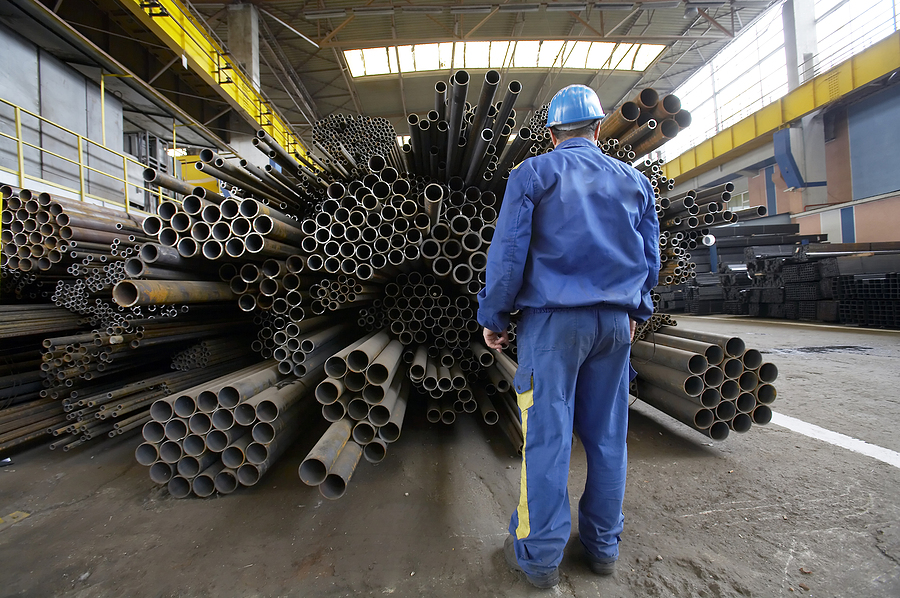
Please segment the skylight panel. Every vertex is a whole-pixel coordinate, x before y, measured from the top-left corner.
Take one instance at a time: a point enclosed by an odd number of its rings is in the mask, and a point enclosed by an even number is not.
[[[489,68],[490,50],[490,42],[465,42],[465,63],[467,69],[485,69]]]
[[[609,68],[608,61],[616,44],[607,42],[593,42],[587,55],[586,68],[594,70],[600,70],[605,68]]]
[[[648,44],[620,44],[601,42],[550,40],[541,41],[527,40],[523,41],[469,42],[449,42],[351,50],[343,52],[353,77],[457,69],[550,68],[558,67],[570,69],[601,70],[625,70],[644,71],[665,50],[665,46]]]
[[[662,45],[642,44],[637,51],[633,70],[638,71],[645,71],[661,54],[665,50],[666,46]]]
[[[560,58],[560,53],[565,42],[553,40],[541,42],[537,65],[538,67],[549,68],[557,65],[557,62]]]
[[[505,65],[510,48],[510,42],[491,42],[490,47],[490,68],[497,69],[502,69]]]
[[[387,57],[387,49],[383,47],[362,50],[364,64],[365,66],[365,75],[390,74],[389,63]]]
[[[344,52],[345,59],[351,72],[351,76],[356,77],[360,77],[366,75],[363,59],[362,50],[349,50]]]
[[[564,68],[585,69],[588,55],[592,43],[579,41],[580,42],[570,43],[566,48],[563,66]]]
[[[413,72],[415,69],[415,64],[413,50],[413,45],[399,46],[397,50],[399,54],[399,64],[401,72]]]
[[[419,44],[414,47],[415,62],[416,66],[415,70],[420,71],[437,70],[440,64],[439,57],[439,51],[438,44]]]
[[[439,44],[439,60],[440,62],[439,69],[450,69],[452,63],[454,48],[454,42],[445,42]]]

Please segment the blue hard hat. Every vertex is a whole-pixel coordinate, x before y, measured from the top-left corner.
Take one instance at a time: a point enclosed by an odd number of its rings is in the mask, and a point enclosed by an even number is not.
[[[561,89],[552,99],[549,106],[547,118],[547,127],[551,127],[600,119],[604,118],[604,113],[597,95],[593,89],[584,85],[574,84]]]

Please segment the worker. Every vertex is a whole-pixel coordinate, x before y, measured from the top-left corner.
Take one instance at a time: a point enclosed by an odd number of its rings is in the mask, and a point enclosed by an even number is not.
[[[524,572],[529,583],[545,589],[558,584],[558,569],[571,529],[567,483],[574,425],[586,453],[588,470],[586,484],[578,505],[578,531],[588,565],[595,574],[613,574],[624,520],[622,509],[625,485],[630,342],[636,325],[652,316],[651,290],[659,282],[659,226],[651,183],[633,167],[603,154],[596,144],[604,115],[597,94],[587,86],[573,85],[561,89],[550,102],[547,120],[554,151],[524,160],[511,172],[488,256],[485,287],[479,294],[478,322],[483,326],[485,343],[494,350],[508,346],[510,312],[522,311],[516,330],[518,369],[514,379],[524,436],[519,502],[512,515],[504,550],[509,567]]]

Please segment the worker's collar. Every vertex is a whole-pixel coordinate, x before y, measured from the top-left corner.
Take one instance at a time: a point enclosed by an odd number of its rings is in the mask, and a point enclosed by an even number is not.
[[[569,147],[584,146],[588,146],[597,147],[595,143],[587,138],[581,137],[573,137],[562,142],[557,145],[555,149],[564,149]]]

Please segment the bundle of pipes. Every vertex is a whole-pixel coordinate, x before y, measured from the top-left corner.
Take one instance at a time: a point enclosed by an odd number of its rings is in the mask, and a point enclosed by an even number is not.
[[[9,268],[23,272],[39,272],[43,279],[68,280],[75,276],[68,267],[73,264],[107,264],[125,259],[119,254],[126,249],[147,240],[141,228],[143,216],[136,213],[117,212],[113,215],[110,210],[88,203],[58,197],[52,198],[48,193],[35,193],[25,188],[16,193],[10,187],[5,185],[0,188],[4,201],[2,216],[3,221],[1,261]]]
[[[14,447],[38,438],[44,435],[46,426],[64,419],[64,413],[58,402],[41,398],[41,392],[44,387],[40,369],[41,358],[38,341],[23,340],[14,343],[7,337],[0,351],[0,454]],[[0,306],[0,314],[5,313],[8,306]],[[4,326],[0,325],[0,332],[4,332]]]
[[[682,283],[696,276],[690,252],[701,245],[708,246],[716,241],[709,233],[709,227],[736,221],[736,217],[726,208],[735,186],[730,181],[712,188],[700,191],[690,190],[675,197],[660,197],[657,201],[657,210],[660,220],[660,247],[661,259],[660,284],[669,285]]]
[[[207,497],[217,491],[222,494],[232,493],[239,486],[253,486],[277,459],[316,418],[316,402],[312,398],[314,385],[324,376],[322,365],[301,380],[287,380],[273,359],[238,368],[232,367],[225,373],[218,371],[215,377],[178,390],[167,397],[155,399],[142,429],[143,441],[135,451],[137,462],[148,467],[153,482],[167,485],[169,493],[178,499],[193,495]]]
[[[731,431],[742,433],[749,431],[753,424],[768,424],[772,416],[771,406],[777,395],[774,383],[778,371],[774,364],[764,362],[760,351],[746,347],[743,339],[669,326],[664,326],[633,342],[631,364],[639,374],[632,388],[636,397],[717,441],[725,440]]]
[[[396,140],[394,128],[387,119],[363,116],[333,114],[316,122],[313,129],[313,146],[325,156],[321,161],[322,168],[337,178],[360,178],[366,174],[368,161],[376,156],[383,157],[388,165],[399,171],[405,167]]]
[[[173,355],[171,359],[171,369],[181,371],[187,371],[200,368],[204,368],[224,362],[231,361],[246,354],[248,345],[252,342],[247,334],[235,336],[232,332],[227,336],[209,338],[193,345]]]
[[[0,306],[0,339],[7,339],[35,335],[39,335],[79,329],[85,324],[85,320],[67,310],[48,304],[5,304]]]
[[[603,145],[607,146],[606,153],[630,162],[652,152],[674,137],[683,129],[689,126],[692,120],[690,112],[682,108],[680,99],[672,94],[667,94],[661,100],[657,91],[652,88],[645,88],[632,100],[625,102],[603,120],[599,137]]]
[[[104,330],[95,329],[89,333],[44,339],[41,369],[48,384],[42,396],[61,400],[68,424],[49,428],[45,431],[55,436],[71,434],[50,445],[51,450],[61,446],[67,451],[101,435],[112,437],[137,429],[148,420],[147,412],[152,401],[230,371],[253,359],[245,348],[237,352],[224,346],[209,345],[216,350],[207,367],[180,373],[166,372],[172,362],[168,350],[199,339],[216,336],[227,325],[238,338],[247,333],[246,325],[234,325],[233,316],[226,313],[199,310],[195,313],[174,318],[150,318],[130,321],[127,327],[111,326]]]
[[[407,361],[424,354],[424,346],[406,349],[400,341],[393,339],[386,329],[369,333],[331,355],[324,363],[324,372],[327,377],[317,385],[315,395],[322,408],[322,415],[332,424],[304,459],[299,468],[300,479],[306,484],[318,487],[321,494],[327,499],[338,499],[343,495],[361,457],[372,463],[377,463],[384,459],[388,445],[399,438],[409,395],[409,380],[407,376]]]

